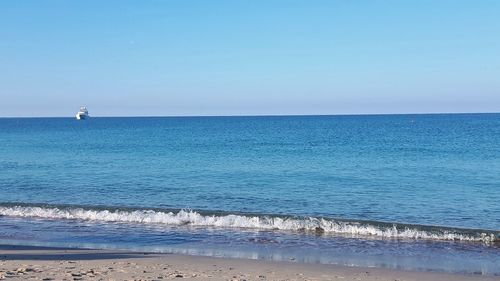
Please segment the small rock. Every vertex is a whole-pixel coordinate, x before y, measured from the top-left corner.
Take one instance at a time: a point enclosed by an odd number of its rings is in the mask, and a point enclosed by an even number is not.
[[[178,278],[183,278],[183,275],[181,274],[176,274],[175,277]]]

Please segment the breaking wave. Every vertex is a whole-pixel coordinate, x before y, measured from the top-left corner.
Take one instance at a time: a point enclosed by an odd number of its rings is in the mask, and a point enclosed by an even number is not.
[[[488,244],[500,242],[500,231],[466,229],[428,226],[397,224],[378,222],[341,220],[317,217],[297,217],[227,214],[220,213],[214,214],[204,214],[191,210],[181,210],[173,211],[161,210],[131,209],[127,210],[117,209],[99,209],[80,207],[6,205],[8,206],[0,206],[0,216],[53,219],[83,220],[88,221],[148,224],[181,225],[244,229],[298,231],[317,234],[337,234],[359,236],[368,236],[376,238],[405,239],[422,239],[460,241],[481,242]]]

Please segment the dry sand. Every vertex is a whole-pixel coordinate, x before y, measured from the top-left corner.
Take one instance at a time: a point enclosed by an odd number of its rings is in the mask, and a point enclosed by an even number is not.
[[[0,246],[0,279],[11,280],[167,280],[171,279],[180,280],[328,280],[388,280],[392,281],[429,280],[500,280],[500,277],[487,277],[476,275],[469,275],[423,272],[404,271],[375,268],[349,267],[330,265],[307,264],[290,262],[273,262],[257,260],[231,259],[179,255],[167,254],[149,254],[133,252],[102,250],[66,249],[14,246]]]

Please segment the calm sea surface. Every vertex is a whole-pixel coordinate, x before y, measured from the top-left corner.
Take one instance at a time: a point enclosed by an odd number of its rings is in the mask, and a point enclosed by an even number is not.
[[[68,118],[0,118],[0,243],[9,244],[117,248],[217,256],[237,257],[474,273],[490,275],[500,274],[500,114],[455,114],[445,115],[234,117],[132,118],[92,118],[83,122]]]

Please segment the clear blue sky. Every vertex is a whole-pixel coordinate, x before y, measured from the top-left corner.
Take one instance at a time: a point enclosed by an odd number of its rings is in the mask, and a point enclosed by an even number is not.
[[[500,0],[484,0],[344,1],[246,0],[207,1],[173,0],[157,1],[93,0],[77,1],[1,0],[0,5],[0,116],[73,116],[81,105],[87,105],[93,116],[128,115],[219,115],[405,113],[444,112],[500,112]]]

